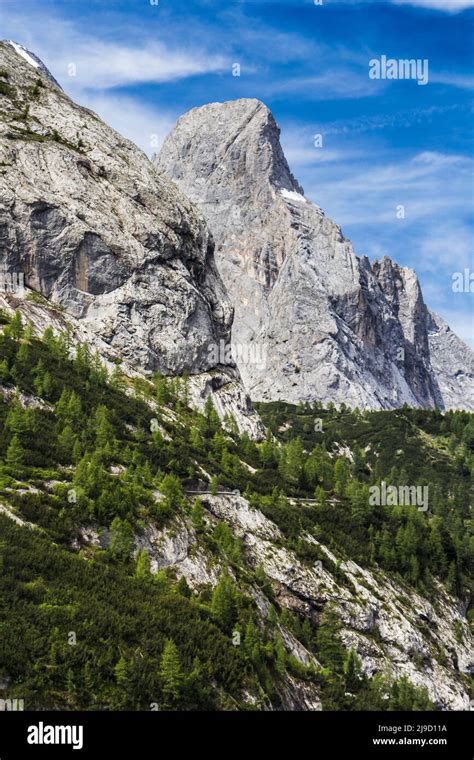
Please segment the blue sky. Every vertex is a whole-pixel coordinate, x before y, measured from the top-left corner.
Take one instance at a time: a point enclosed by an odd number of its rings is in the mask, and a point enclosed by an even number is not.
[[[291,168],[309,196],[340,224],[357,252],[376,259],[385,254],[418,271],[427,305],[440,313],[464,340],[474,345],[473,293],[453,293],[452,274],[474,266],[472,255],[473,231],[473,40],[474,0],[347,0],[343,1],[288,0],[284,2],[231,0],[145,0],[34,0],[2,0],[0,11],[1,37],[15,39],[39,55],[72,98],[96,111],[109,123],[152,155],[182,112],[205,103],[254,96],[268,104],[282,130],[282,140]],[[425,87],[412,80],[379,81],[368,78],[369,59],[382,57],[429,59],[429,82]],[[314,135],[322,134],[323,146],[315,148]],[[240,64],[240,76],[233,76],[233,64]],[[405,219],[396,210],[404,205]]]

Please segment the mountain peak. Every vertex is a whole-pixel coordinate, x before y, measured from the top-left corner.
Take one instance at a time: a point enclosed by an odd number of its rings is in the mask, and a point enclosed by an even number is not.
[[[52,83],[56,86],[62,89],[60,85],[39,57],[34,53],[30,51],[22,45],[12,40],[6,40],[1,44],[6,44],[13,48],[18,55],[31,66],[39,71]]]
[[[261,192],[264,187],[280,188],[290,192],[304,192],[290,171],[280,143],[280,130],[270,110],[261,100],[244,98],[231,101],[211,103],[191,110],[179,119],[173,131],[166,140],[157,162],[158,168],[178,176],[186,182],[190,194],[202,195],[203,185],[209,183],[221,185],[231,183],[239,185],[245,193]],[[187,160],[183,164],[183,155]]]

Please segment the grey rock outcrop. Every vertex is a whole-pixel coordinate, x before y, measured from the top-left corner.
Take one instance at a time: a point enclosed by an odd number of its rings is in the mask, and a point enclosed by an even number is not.
[[[453,339],[444,329],[432,329],[433,321],[425,305],[415,272],[397,265],[387,257],[371,265],[366,257],[358,258],[337,224],[327,218],[319,207],[308,201],[288,166],[279,141],[279,129],[267,107],[257,100],[244,99],[225,103],[214,103],[195,109],[182,116],[154,160],[159,169],[173,179],[189,198],[201,206],[216,241],[216,260],[235,309],[232,350],[250,394],[254,400],[330,401],[368,408],[395,408],[407,403],[412,406],[474,409],[472,352],[457,339],[458,354],[465,353],[461,366],[466,382],[449,370],[447,360]],[[471,382],[470,395],[465,391]]]
[[[435,373],[443,400],[447,408],[457,408],[473,410],[474,378],[474,356],[472,351],[464,344],[439,315],[430,311],[428,322],[428,334],[430,349],[431,364]]]
[[[245,429],[258,429],[258,419],[247,402],[235,363],[216,360],[214,346],[229,340],[233,311],[214,262],[214,246],[203,215],[169,179],[159,174],[141,150],[101,121],[96,114],[72,102],[34,57],[18,45],[5,42],[0,44],[0,271],[23,275],[26,288],[42,294],[52,304],[59,305],[71,319],[80,322],[102,354],[119,355],[129,366],[174,375],[186,372],[193,376],[206,375],[203,386],[209,390],[231,386],[233,411],[243,398],[241,414]]]
[[[8,40],[7,43],[14,49],[17,54],[35,68],[51,82],[59,88],[62,89],[61,87],[48,68],[44,64],[40,58],[33,52],[29,50],[22,45],[12,40]]]
[[[225,521],[245,545],[245,563],[250,568],[263,567],[279,606],[317,622],[327,602],[335,605],[343,625],[342,639],[346,648],[355,650],[361,659],[363,671],[371,677],[380,672],[394,680],[405,676],[415,685],[426,687],[431,698],[441,710],[469,710],[469,698],[465,677],[473,669],[473,652],[469,626],[458,601],[449,595],[441,584],[437,584],[435,603],[379,570],[373,572],[352,561],[342,559],[308,534],[304,540],[319,547],[329,560],[322,567],[302,562],[286,544],[278,527],[240,495],[207,495],[202,497],[206,522],[212,525],[217,521]],[[137,549],[146,548],[149,552],[153,573],[164,567],[174,568],[178,576],[184,576],[192,587],[215,586],[223,568],[200,541],[189,520],[179,521],[161,531],[148,524],[136,543]],[[280,629],[286,649],[305,665],[313,656]],[[285,709],[319,709],[316,704],[308,706],[304,690],[299,683],[292,701]],[[269,606],[264,597],[255,598],[263,619],[268,616]],[[345,578],[344,583],[331,572],[338,563]]]

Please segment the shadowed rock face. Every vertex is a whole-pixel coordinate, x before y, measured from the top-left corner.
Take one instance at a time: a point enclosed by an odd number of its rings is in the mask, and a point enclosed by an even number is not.
[[[395,265],[388,257],[371,265],[367,257],[358,258],[336,223],[327,218],[319,207],[309,202],[290,171],[279,142],[279,130],[270,111],[260,101],[244,99],[225,103],[213,103],[185,114],[168,137],[154,163],[162,172],[172,178],[189,198],[201,206],[216,242],[216,260],[235,309],[233,332],[234,354],[249,392],[255,400],[323,401],[377,408],[395,408],[406,402],[413,406],[474,408],[474,398],[466,396],[465,388],[451,376],[449,393],[445,399],[447,342],[437,332],[435,364],[431,358],[431,318],[425,306],[416,275],[412,270]],[[464,376],[474,380],[472,352],[464,346]],[[444,365],[442,384],[438,378],[440,363]]]
[[[186,198],[172,181],[158,173],[144,153],[100,120],[96,114],[71,102],[41,62],[19,46],[0,42],[0,272],[23,274],[26,287],[43,295],[86,329],[89,340],[103,356],[120,358],[131,367],[176,375],[186,372],[201,379],[197,384],[198,406],[210,391],[223,414],[231,411],[240,427],[251,435],[261,435],[261,425],[246,395],[232,357],[216,356],[215,345],[229,342],[233,311],[214,260],[214,244],[201,211]]]
[[[3,78],[6,94],[1,95],[1,150],[0,265],[24,273],[26,285],[62,306],[121,352],[126,359],[145,368],[173,374],[185,371],[197,373],[214,368],[209,345],[229,337],[233,312],[214,264],[213,243],[202,215],[168,179],[158,174],[142,151],[102,122],[96,115],[74,103],[38,69],[32,66],[8,43],[0,44],[0,67],[8,72],[8,78]]]

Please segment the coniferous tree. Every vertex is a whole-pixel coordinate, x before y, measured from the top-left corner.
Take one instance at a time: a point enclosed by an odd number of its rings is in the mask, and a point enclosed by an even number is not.
[[[303,447],[300,439],[296,437],[283,446],[279,463],[279,470],[282,477],[286,482],[297,484],[299,481],[303,468]]]
[[[25,462],[26,452],[21,444],[19,436],[16,433],[12,438],[8,446],[6,454],[6,461],[9,465],[16,466],[21,465]]]
[[[205,436],[210,439],[221,427],[220,423],[220,419],[218,414],[215,408],[213,402],[212,397],[213,396],[209,395],[206,400],[205,404],[204,413],[206,423],[205,430]]]
[[[263,466],[268,468],[272,467],[276,465],[278,460],[277,452],[277,448],[273,439],[273,436],[270,430],[268,430],[266,436],[265,440],[262,445],[260,449],[260,456]]]
[[[18,341],[22,336],[24,331],[21,314],[19,310],[16,310],[14,315],[11,319],[9,324],[4,329],[4,334],[10,336],[14,341]]]
[[[165,644],[161,660],[160,669],[161,689],[163,700],[163,709],[170,709],[177,706],[179,701],[183,682],[183,677],[178,650],[173,640],[169,638]]]
[[[131,677],[130,668],[126,658],[122,655],[114,668],[114,674],[118,689],[116,707],[116,709],[122,709],[127,706],[128,701],[131,688]]]
[[[316,638],[318,650],[318,655],[321,663],[335,673],[342,673],[344,665],[344,649],[339,636],[340,624],[336,611],[329,606],[326,606],[319,625]]]
[[[211,603],[211,609],[218,622],[229,633],[235,623],[237,610],[236,601],[236,593],[233,581],[226,571],[221,576],[218,583],[213,591]]]
[[[344,665],[344,673],[346,688],[349,692],[356,692],[361,686],[362,677],[361,672],[361,663],[355,651],[351,648],[346,658]]]
[[[151,580],[152,578],[150,557],[148,552],[146,549],[142,549],[137,553],[135,572],[135,577],[144,580]]]
[[[66,424],[66,426],[62,431],[58,438],[58,444],[60,452],[61,460],[64,462],[70,462],[72,458],[73,453],[73,449],[76,439],[74,434],[70,426]]]
[[[165,506],[174,510],[181,508],[184,504],[184,496],[181,482],[177,476],[173,474],[167,474],[161,481],[159,486],[160,490],[164,497]]]
[[[209,487],[212,495],[216,495],[218,493],[219,481],[218,477],[214,474],[211,478]]]
[[[199,533],[203,532],[205,527],[204,518],[204,510],[200,499],[196,498],[193,505],[191,512],[191,517],[194,528]]]
[[[7,382],[10,378],[10,374],[9,365],[7,359],[3,358],[5,359],[0,360],[0,382]]]
[[[338,457],[335,464],[334,471],[334,484],[335,490],[339,495],[343,495],[350,476],[350,466],[348,460],[344,457]]]
[[[116,516],[113,520],[110,527],[110,552],[113,557],[122,561],[127,561],[130,557],[134,544],[133,530],[129,523]]]
[[[185,576],[183,574],[176,585],[176,589],[178,593],[187,598],[191,598],[192,594],[191,588],[189,586]]]

